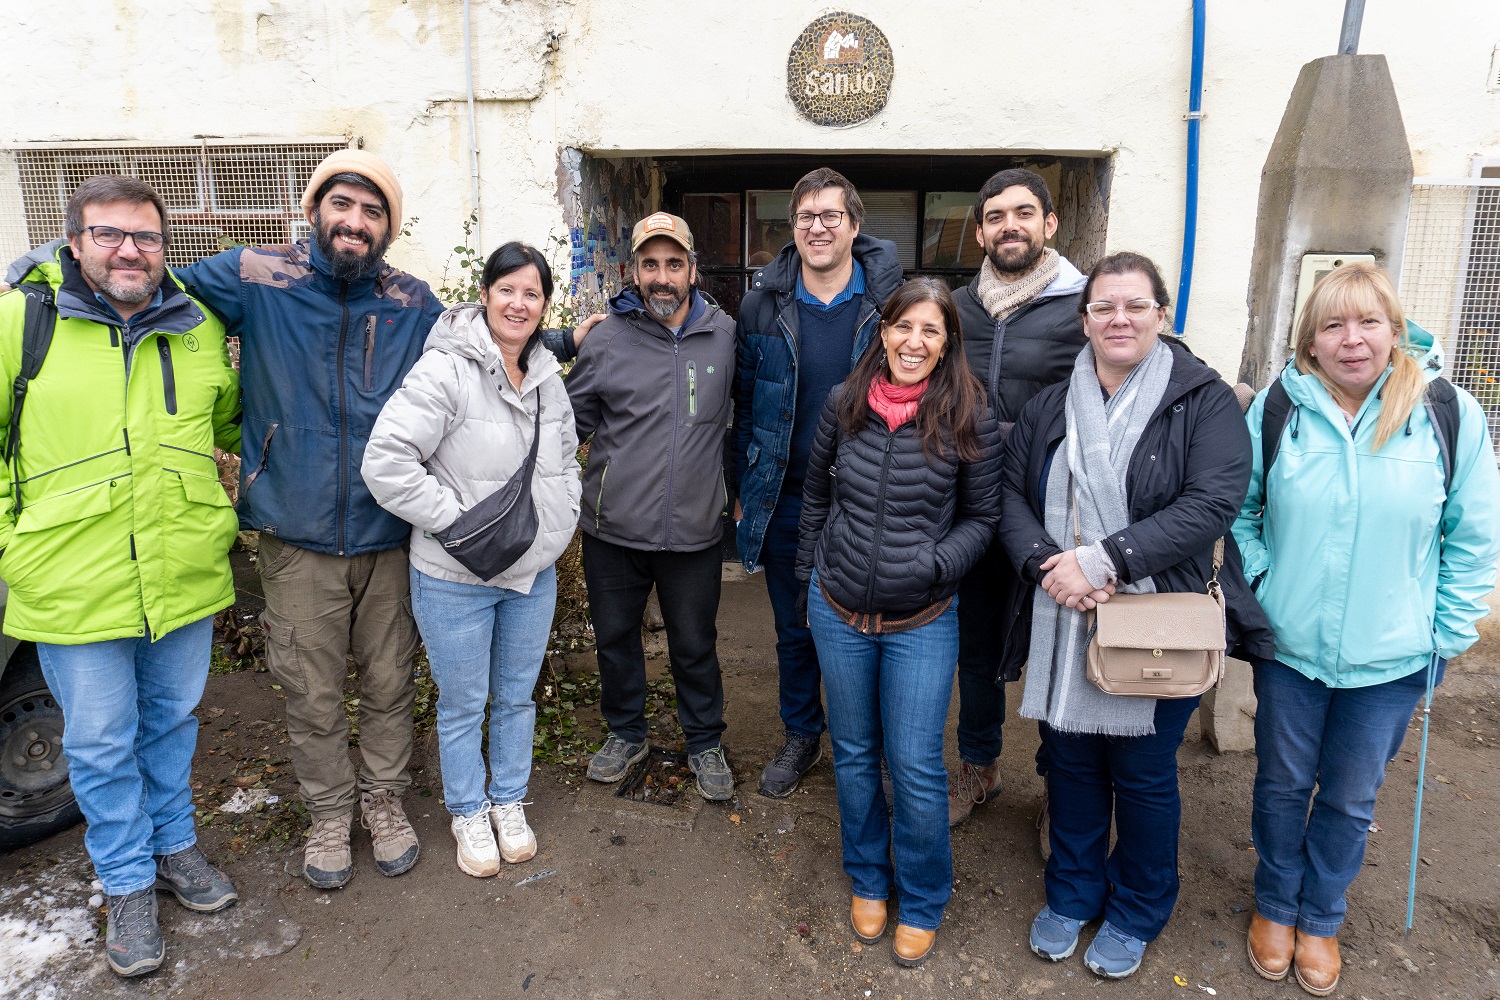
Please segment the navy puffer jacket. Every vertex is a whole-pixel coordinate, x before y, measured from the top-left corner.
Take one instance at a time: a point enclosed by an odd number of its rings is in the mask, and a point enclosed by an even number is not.
[[[954,594],[960,580],[991,543],[999,520],[1000,437],[997,422],[987,412],[977,426],[983,454],[975,463],[924,454],[914,420],[891,432],[882,417],[872,412],[863,431],[853,437],[843,432],[836,414],[843,383],[830,393],[817,428],[805,484],[796,572],[800,584],[807,586],[815,566],[822,586],[839,606],[858,613],[895,615],[917,611]]]

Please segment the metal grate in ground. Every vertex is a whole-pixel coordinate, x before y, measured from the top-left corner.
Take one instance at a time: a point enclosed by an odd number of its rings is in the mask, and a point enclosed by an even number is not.
[[[1500,443],[1500,178],[1415,179],[1407,231],[1400,294],[1406,315],[1439,338],[1446,352],[1445,376],[1473,394],[1487,414],[1492,437]]]
[[[615,795],[629,800],[664,806],[677,806],[688,794],[694,794],[695,781],[688,766],[687,753],[652,746],[646,758],[633,767],[617,788]]]

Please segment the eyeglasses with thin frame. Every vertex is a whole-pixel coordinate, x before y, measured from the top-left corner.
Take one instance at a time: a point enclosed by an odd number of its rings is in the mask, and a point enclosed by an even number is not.
[[[1084,309],[1090,317],[1097,322],[1110,322],[1122,308],[1129,319],[1136,320],[1144,318],[1160,306],[1152,299],[1139,298],[1128,301],[1121,306],[1114,302],[1104,300],[1087,303]]]
[[[804,212],[796,213],[793,217],[793,222],[795,227],[800,230],[809,230],[812,226],[815,219],[820,220],[825,228],[834,229],[840,226],[845,215],[844,211],[829,210],[819,213]]]
[[[93,242],[100,247],[112,249],[122,246],[126,237],[131,238],[135,246],[139,251],[147,253],[157,253],[162,251],[167,241],[163,233],[154,231],[125,231],[115,227],[97,225],[86,227]]]

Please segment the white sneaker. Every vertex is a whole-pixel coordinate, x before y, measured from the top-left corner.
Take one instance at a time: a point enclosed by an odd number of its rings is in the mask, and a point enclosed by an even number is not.
[[[490,806],[489,814],[498,835],[499,853],[508,863],[517,863],[529,860],[535,856],[537,848],[536,838],[526,819],[522,801],[507,804]]]
[[[499,852],[490,823],[488,810],[483,810],[470,817],[454,816],[451,823],[451,829],[457,844],[457,863],[461,870],[474,877],[493,877],[500,871]]]

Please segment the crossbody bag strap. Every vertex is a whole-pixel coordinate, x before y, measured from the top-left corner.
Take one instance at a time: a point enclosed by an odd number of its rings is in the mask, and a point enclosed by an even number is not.
[[[542,402],[540,392],[540,386],[536,389],[537,405],[534,426],[534,434],[529,453],[523,468],[528,482],[536,462],[540,437],[540,427],[542,407]]]

